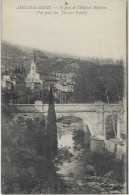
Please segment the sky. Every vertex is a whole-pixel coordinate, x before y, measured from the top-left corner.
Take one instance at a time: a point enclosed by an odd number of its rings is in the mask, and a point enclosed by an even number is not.
[[[65,4],[66,0],[47,0],[2,0],[2,39],[16,45],[26,46],[29,47],[36,48],[52,52],[78,56],[83,57],[93,57],[104,58],[125,59],[126,55],[126,0],[67,0],[67,7]],[[37,15],[35,10],[21,9],[17,9],[18,6],[24,6],[29,6],[52,6],[52,12],[54,11],[54,7],[57,7],[56,10],[60,14],[56,15],[52,14],[48,15],[41,14]],[[92,9],[82,10],[83,11],[87,11],[87,15],[85,14],[61,14],[60,6],[66,8],[76,6],[91,6]],[[108,7],[105,9],[93,9],[94,6],[103,6]],[[74,11],[69,9],[64,11]]]

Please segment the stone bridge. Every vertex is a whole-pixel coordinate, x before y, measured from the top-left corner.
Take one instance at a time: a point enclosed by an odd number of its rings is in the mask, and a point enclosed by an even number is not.
[[[83,120],[83,129],[86,133],[88,125],[88,127],[92,136],[101,135],[106,136],[106,122],[109,116],[111,116],[115,115],[117,119],[117,137],[119,138],[121,134],[122,128],[124,128],[125,123],[124,122],[124,106],[119,104],[111,104],[109,105],[104,103],[100,103],[94,104],[96,103],[92,104],[55,104],[55,108],[56,114],[57,119],[67,116],[74,116],[79,118]],[[17,108],[21,113],[33,113],[40,112],[47,116],[48,110],[48,104],[42,104],[37,103],[35,104],[16,104],[11,105],[9,106],[13,109],[11,110],[16,110],[13,108]]]
[[[102,104],[97,103],[99,104],[55,104],[55,108],[56,114],[57,119],[67,116],[74,116],[83,119],[83,130],[86,131],[87,131],[87,125],[89,129],[92,136],[101,135],[106,136],[106,121],[109,116],[111,116],[115,115],[117,119],[117,137],[120,137],[121,131],[122,126],[123,128],[124,123],[123,116],[124,110],[124,106],[119,104],[106,104],[100,103]],[[47,115],[48,109],[48,105],[46,104],[38,105],[37,103],[36,108],[36,109],[44,113],[44,115]]]

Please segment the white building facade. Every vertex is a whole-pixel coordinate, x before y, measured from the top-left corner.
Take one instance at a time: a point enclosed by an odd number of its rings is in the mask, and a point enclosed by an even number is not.
[[[37,82],[39,84],[41,85],[41,90],[43,85],[43,80],[40,79],[40,74],[36,72],[36,63],[35,65],[34,61],[32,61],[31,68],[31,69],[28,75],[27,76],[26,80],[27,86],[28,88],[29,86],[32,90]]]

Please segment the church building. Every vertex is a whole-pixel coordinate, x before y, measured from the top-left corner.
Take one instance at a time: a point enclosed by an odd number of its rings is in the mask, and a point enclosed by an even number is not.
[[[34,61],[32,61],[31,66],[31,68],[29,74],[28,74],[26,79],[27,87],[32,88],[30,89],[36,92],[37,90],[37,92],[42,89],[43,84],[43,80],[40,79],[40,74],[36,72],[36,62],[35,64],[36,60],[34,55]]]

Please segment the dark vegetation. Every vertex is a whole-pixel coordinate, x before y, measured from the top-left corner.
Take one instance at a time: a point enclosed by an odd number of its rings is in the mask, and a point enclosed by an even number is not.
[[[76,130],[78,131],[74,131],[73,139],[77,145],[78,144],[82,146],[80,147],[85,147],[84,140],[84,131],[82,130]]]
[[[19,97],[18,93],[15,91],[13,91],[13,92],[6,89],[2,89],[1,92],[1,99],[3,104],[8,105],[8,104],[10,101],[11,99],[13,103],[15,103],[13,102],[19,98]]]
[[[113,174],[110,177],[116,181],[121,183],[125,182],[125,165],[123,161],[121,160],[117,160],[113,154],[106,151],[103,151],[103,153],[93,153],[92,156],[93,160],[92,164],[94,165],[97,172],[97,175],[102,176],[103,176],[109,172],[110,171],[112,171]]]
[[[71,157],[75,156],[69,151],[67,147],[63,147],[65,148],[59,148],[58,151],[58,157],[55,161],[57,165],[59,164],[63,164],[64,160],[65,161],[71,162]]]
[[[95,101],[112,102],[117,102],[121,100],[122,100],[124,91],[124,74],[123,63],[121,60],[121,64],[117,65],[108,64],[108,65],[105,64],[100,66],[100,65],[95,64],[93,65],[87,65],[83,62],[80,67],[81,67],[78,72],[76,80],[75,93],[75,98],[77,101],[84,102],[91,102],[91,103]]]
[[[56,125],[55,121],[56,121],[55,115],[53,98],[52,89],[51,89],[50,93],[48,118],[46,126],[44,119],[40,120],[37,117],[35,120],[31,118],[26,119],[26,120],[20,117],[14,123],[12,114],[8,114],[8,107],[2,106],[2,151],[2,193],[5,194],[12,193],[19,194],[26,193],[24,194],[34,193],[32,194],[39,193],[61,193],[63,189],[63,184],[59,177],[56,173],[55,167],[53,161],[57,154],[57,132]]]
[[[53,152],[52,156],[53,155],[55,156],[57,155],[58,147],[57,132],[56,119],[56,115],[54,105],[54,98],[52,90],[52,86],[50,89],[49,102],[49,107],[48,112],[47,123],[46,127],[48,134],[47,140],[48,144],[47,151],[48,153],[51,152],[49,153]]]

